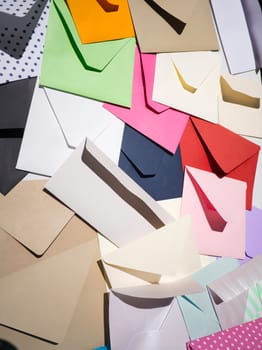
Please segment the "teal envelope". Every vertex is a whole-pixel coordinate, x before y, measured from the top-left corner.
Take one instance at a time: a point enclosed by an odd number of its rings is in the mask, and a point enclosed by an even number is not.
[[[80,40],[70,13],[64,0],[54,0],[51,6],[50,12],[42,65],[40,79],[40,85],[75,94],[128,107],[131,107],[135,44],[135,38],[131,38],[92,44],[81,44]]]
[[[191,340],[214,333],[221,330],[219,323],[214,310],[207,290],[204,292],[176,297],[178,302]],[[222,258],[217,260],[193,275],[193,279],[200,283],[204,288],[209,283],[214,280],[235,269],[239,264],[238,259]]]

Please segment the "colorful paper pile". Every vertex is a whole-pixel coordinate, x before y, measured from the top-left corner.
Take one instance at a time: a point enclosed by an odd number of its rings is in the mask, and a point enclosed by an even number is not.
[[[261,327],[262,307],[262,164],[260,152],[262,133],[262,88],[259,70],[262,66],[262,13],[259,1],[191,0],[3,0],[0,4],[0,348],[24,350],[117,350],[262,349]]]

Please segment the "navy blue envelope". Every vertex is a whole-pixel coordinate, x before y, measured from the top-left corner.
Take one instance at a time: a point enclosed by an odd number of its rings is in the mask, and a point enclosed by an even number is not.
[[[119,167],[124,171],[138,184],[156,200],[161,200],[182,197],[183,180],[184,174],[183,175],[180,147],[178,147],[175,154],[170,153],[138,132],[134,129],[127,125],[126,124],[124,131],[119,161]]]
[[[19,181],[23,179],[27,172],[22,171],[15,168],[20,149],[24,130],[33,94],[36,78],[31,78],[12,82],[6,84],[0,85],[0,193],[5,194],[9,192]]]

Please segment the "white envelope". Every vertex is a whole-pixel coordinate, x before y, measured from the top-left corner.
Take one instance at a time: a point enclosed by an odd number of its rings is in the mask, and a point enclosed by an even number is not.
[[[220,54],[214,52],[187,52],[183,53],[163,53],[157,55],[154,81],[153,96],[153,100],[183,111],[214,123],[218,122],[218,112],[217,99],[219,87],[219,78],[221,62]]]
[[[24,136],[19,155],[17,164],[17,168],[31,172],[48,176],[52,176],[55,172],[67,158],[75,147],[86,137],[92,141],[116,163],[118,162],[121,145],[124,123],[103,108],[102,103],[75,95],[45,88],[40,88],[37,83],[35,90],[26,126]]]
[[[262,89],[261,82],[245,79],[239,76],[222,75],[220,79],[219,113],[219,123],[225,127],[239,134],[249,136],[262,138]]]
[[[151,283],[160,285],[158,297],[178,295],[189,290],[195,290],[195,284],[191,279],[191,275],[209,263],[208,259],[204,259],[199,255],[192,230],[190,216],[179,218],[177,222],[167,225],[125,245],[119,248],[106,245],[105,239],[99,235],[100,248],[102,253],[103,265],[105,271],[109,282],[109,286],[115,289],[139,286],[146,286],[149,292]],[[112,251],[108,254],[103,254],[107,249]],[[183,291],[184,284],[187,279],[186,287]],[[164,291],[161,287],[169,288]]]
[[[171,223],[175,220],[151,197],[91,142],[87,140],[78,146],[78,147],[47,183],[45,188],[69,207],[81,217],[118,246],[123,245],[169,223]]]
[[[231,74],[235,74],[257,69],[256,68],[256,64],[253,49],[245,16],[241,1],[237,0],[211,0],[211,3],[216,24],[228,66]]]

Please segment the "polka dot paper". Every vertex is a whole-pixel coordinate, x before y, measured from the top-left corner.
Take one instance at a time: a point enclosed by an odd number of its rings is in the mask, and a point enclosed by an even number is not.
[[[258,319],[215,333],[211,335],[200,338],[191,342],[187,343],[187,350],[252,350],[257,350],[262,349],[262,318],[258,318]]]
[[[4,12],[0,12],[0,49],[8,54],[12,57],[17,59],[21,58],[28,43],[37,24],[43,10],[46,4],[47,0],[36,0],[25,16],[17,16]]]
[[[49,10],[49,0],[43,11],[38,23],[30,40],[21,58],[17,59],[12,57],[7,53],[0,50],[0,84],[17,80],[24,79],[30,77],[34,77],[39,75],[41,60],[43,52],[44,42],[47,25],[48,16]],[[6,10],[11,8],[9,6],[3,9]],[[31,3],[31,0],[28,2]]]
[[[21,17],[26,15],[30,9],[34,4],[36,0],[1,0],[0,5],[0,12],[6,13],[17,16]]]

